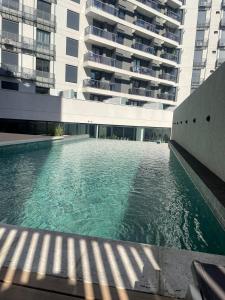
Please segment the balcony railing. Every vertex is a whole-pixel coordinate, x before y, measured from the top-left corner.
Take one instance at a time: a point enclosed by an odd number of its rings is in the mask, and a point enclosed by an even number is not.
[[[134,49],[142,51],[155,55],[155,51],[154,47],[139,43],[135,42],[132,46]]]
[[[200,40],[196,40],[195,43],[195,47],[202,48],[207,47],[208,43],[208,40],[202,39]]]
[[[89,87],[94,88],[106,90],[118,92],[121,92],[121,84],[104,81],[102,81],[91,79],[85,79],[83,82],[83,86],[85,87]]]
[[[223,57],[219,58],[218,58],[216,62],[216,67],[218,67],[222,65],[225,61],[225,58],[221,58]]]
[[[159,95],[158,93],[158,98],[161,99],[170,100],[175,101],[176,97],[176,94],[172,93],[160,93]]]
[[[167,80],[176,82],[177,81],[177,77],[175,75],[168,73],[163,73],[159,75],[159,78]]]
[[[132,72],[138,73],[151,76],[154,77],[156,77],[156,71],[153,70],[153,69],[145,67],[139,66],[132,66]]]
[[[203,21],[198,21],[197,24],[197,29],[204,29],[209,27],[210,25],[210,20],[207,20]]]
[[[178,62],[178,56],[174,54],[168,53],[162,53],[160,56],[165,59],[172,60],[170,61]]]
[[[85,35],[92,34],[99,37],[121,44],[123,44],[123,39],[119,36],[116,34],[112,33],[108,31],[106,31],[97,27],[92,26],[88,26],[85,30]]]
[[[147,0],[137,0],[140,2],[158,11],[159,11],[161,10],[159,6],[159,3],[157,1]]]
[[[167,16],[172,18],[180,22],[181,20],[181,15],[177,13],[176,13],[173,11],[169,9],[168,8],[166,12],[165,10],[165,15],[167,15]]]
[[[201,85],[204,81],[204,79],[202,78],[198,78],[200,79],[192,79],[191,86],[193,87],[197,87]]]
[[[22,67],[20,66],[7,64],[1,63],[0,66],[0,76],[9,77],[13,77],[30,80],[41,82],[51,85],[55,84],[54,83],[54,74],[46,72],[39,71],[27,68]]]
[[[36,52],[41,53],[48,56],[54,56],[55,54],[55,49],[54,45],[51,44],[49,45],[41,43],[30,38],[19,35],[5,31],[2,31],[0,34],[0,39],[1,43],[6,44],[8,44],[18,48],[24,49]]]
[[[7,14],[16,16],[20,18],[24,18],[24,19],[32,22],[36,22],[47,26],[50,27],[55,27],[55,15],[50,14],[44,11],[39,10],[25,5],[20,5],[17,1],[11,0],[0,0],[0,9],[3,13],[7,13]]]
[[[225,40],[220,39],[218,43],[218,45],[220,48],[224,48],[225,46]]]
[[[203,7],[210,8],[212,3],[211,0],[200,0],[199,3],[199,7]]]
[[[110,5],[106,3],[102,2],[98,0],[88,0],[86,4],[86,6],[87,8],[92,7],[94,7],[108,13],[117,17],[120,17],[119,10],[119,9],[112,5]]]
[[[116,59],[100,55],[96,54],[92,52],[89,52],[84,55],[84,61],[91,61],[102,64],[107,65],[113,67],[122,69],[122,62]]]
[[[178,36],[178,35],[168,31],[167,31],[162,35],[177,42],[180,42],[180,36]]]
[[[152,24],[141,19],[138,19],[134,21],[134,24],[141,27],[146,29],[152,32],[159,34],[159,31],[154,24]]]
[[[132,87],[134,88],[129,89],[129,94],[137,95],[139,96],[150,97],[154,98],[156,95],[155,96],[155,91],[150,90],[143,88],[136,88]]]
[[[223,18],[222,20],[221,18],[220,25],[221,27],[225,27],[225,18]]]
[[[206,65],[206,60],[197,60],[193,62],[193,67],[200,68],[204,68]]]

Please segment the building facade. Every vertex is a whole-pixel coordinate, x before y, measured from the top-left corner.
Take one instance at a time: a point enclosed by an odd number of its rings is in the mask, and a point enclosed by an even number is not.
[[[110,97],[112,102],[118,102],[130,105],[167,109],[176,105],[178,91],[180,68],[180,61],[182,52],[183,4],[180,0],[169,0],[165,1],[147,0],[47,0],[0,0],[1,62],[0,78],[2,89],[11,89],[23,92],[49,94],[58,96],[62,93],[64,97],[98,101],[104,101]]]

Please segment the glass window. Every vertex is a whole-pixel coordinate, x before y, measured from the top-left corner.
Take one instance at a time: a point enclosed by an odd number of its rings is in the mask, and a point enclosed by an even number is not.
[[[194,61],[197,62],[201,62],[202,60],[203,51],[201,50],[195,50],[194,55]]]
[[[67,11],[67,27],[75,30],[79,30],[79,14],[75,12],[68,10]]]
[[[42,59],[38,58],[36,60],[36,70],[39,71],[45,72],[49,73],[50,71],[50,62],[47,60]]]
[[[40,87],[36,86],[36,93],[41,94],[49,94],[49,88],[44,87]]]
[[[19,8],[19,0],[2,0],[2,5],[5,7],[7,7],[11,9],[18,10]]]
[[[74,57],[78,57],[78,41],[74,39],[70,38],[67,37],[66,40],[66,54]]]
[[[50,14],[51,14],[51,4],[47,2],[40,0],[38,0],[37,3],[37,10]]]
[[[38,45],[39,44],[49,46],[50,44],[50,33],[42,30],[37,29],[36,40]]]
[[[2,31],[8,32],[18,35],[19,33],[19,23],[11,21],[4,19],[2,19]]]
[[[200,41],[204,40],[204,36],[205,32],[204,30],[197,30],[196,33],[196,40]]]
[[[14,65],[18,66],[18,54],[16,53],[3,50],[2,51],[2,62],[3,64]]]
[[[195,70],[194,68],[192,75],[192,82],[200,82],[200,80],[201,70],[197,69],[199,70]]]
[[[68,82],[76,83],[77,81],[77,67],[75,66],[70,65],[66,65],[66,70],[65,70],[66,72],[65,77],[65,81]]]

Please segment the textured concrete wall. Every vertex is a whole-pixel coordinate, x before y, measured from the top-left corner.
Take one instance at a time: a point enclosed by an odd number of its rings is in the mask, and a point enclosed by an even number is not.
[[[0,90],[0,118],[30,120],[57,121],[68,122],[85,123],[102,124],[128,126],[153,127],[159,127],[172,128],[172,112],[170,111],[156,110],[122,105],[108,104],[99,102],[70,99],[63,99],[59,97],[55,97],[46,95],[13,92],[13,91]]]
[[[225,181],[225,64],[224,64],[212,75],[190,96],[175,110],[173,119],[172,138],[174,140],[186,149],[190,153],[224,181]]]

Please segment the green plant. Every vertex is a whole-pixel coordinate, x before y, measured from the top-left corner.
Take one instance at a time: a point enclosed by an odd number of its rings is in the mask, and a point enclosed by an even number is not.
[[[64,133],[64,129],[62,125],[57,125],[54,129],[54,134],[52,135],[57,136],[62,136]]]

